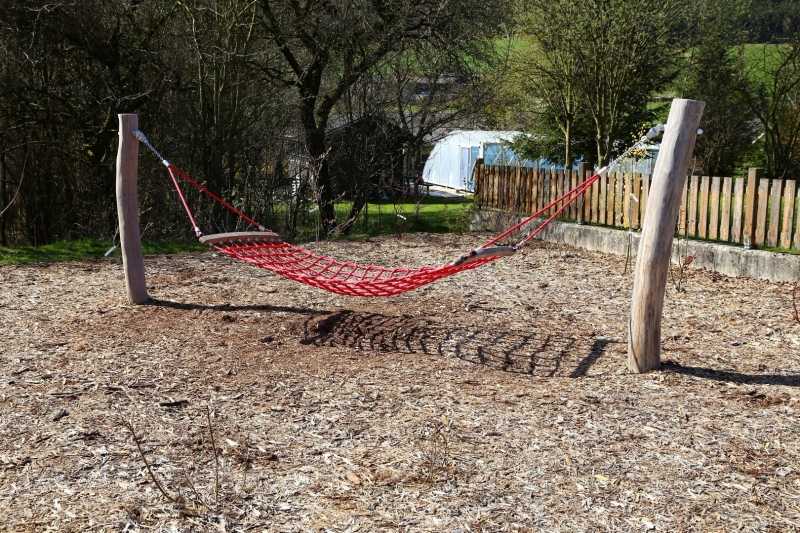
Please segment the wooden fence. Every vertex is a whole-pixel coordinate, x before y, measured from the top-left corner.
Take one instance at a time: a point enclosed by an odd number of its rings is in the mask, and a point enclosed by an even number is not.
[[[748,178],[690,176],[684,188],[677,232],[682,236],[748,245],[800,250],[800,193],[795,180],[764,179],[761,169],[750,169]],[[592,175],[587,168],[579,171],[484,165],[479,159],[475,167],[475,202],[477,206],[519,213],[534,213]],[[639,229],[644,216],[651,180],[651,175],[614,173],[600,178],[583,197],[572,204],[562,214],[562,219],[615,227]]]

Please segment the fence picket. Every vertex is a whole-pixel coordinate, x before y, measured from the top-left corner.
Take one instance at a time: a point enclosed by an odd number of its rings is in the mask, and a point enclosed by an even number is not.
[[[547,204],[551,203],[553,198],[554,192],[554,184],[552,179],[553,169],[547,169],[543,174],[543,186],[546,193],[545,197],[543,199],[543,203],[542,208],[544,208]],[[546,213],[550,213],[550,211],[546,211]]]
[[[503,170],[502,189],[499,205],[501,206],[501,210],[508,211],[513,211],[514,204],[513,199],[513,191],[512,187],[513,181],[513,169],[509,167],[504,167]]]
[[[617,176],[609,172],[608,177],[608,194],[606,206],[606,224],[610,226],[614,226],[616,212],[614,208],[614,202],[617,191]]]
[[[622,227],[627,229],[632,227],[631,221],[632,217],[632,209],[631,200],[633,177],[631,174],[626,174],[624,178],[623,194],[622,199],[622,220],[623,222]]]
[[[793,180],[787,180],[785,184],[783,199],[783,219],[781,236],[780,241],[780,247],[786,249],[790,249],[792,245],[792,222],[794,221],[795,207],[795,200],[796,182]]]
[[[563,169],[559,169],[556,173],[556,199],[561,197],[565,193],[564,186],[565,174]],[[560,207],[564,205],[563,201],[556,205],[554,211],[559,209]]]
[[[769,226],[767,238],[768,246],[773,247],[778,246],[779,240],[780,220],[783,186],[783,179],[772,179],[769,221]]]
[[[732,198],[732,190],[733,180],[729,177],[725,177],[723,181],[721,199],[721,208],[720,225],[719,238],[723,241],[728,241],[730,236],[730,218]]]
[[[684,188],[682,192],[681,205],[679,213],[679,226],[678,230],[680,235],[687,236],[688,224],[688,200],[689,180],[684,181]]]
[[[646,213],[649,194],[650,185],[652,176],[649,174],[642,176],[642,190],[640,200],[640,220],[643,222],[645,219],[645,213]]]
[[[551,174],[553,194],[552,201],[556,200],[560,197],[563,185],[562,181],[563,175],[563,171],[560,170],[556,170]],[[561,204],[555,204],[551,212],[552,214],[558,209]]]
[[[631,214],[632,218],[630,222],[633,229],[639,229],[639,214],[641,206],[641,195],[642,177],[640,173],[635,173],[634,176],[631,193],[636,199],[631,198],[632,205]]]
[[[733,223],[731,233],[731,241],[737,243],[742,243],[744,238],[744,230],[743,226],[745,212],[745,178],[736,178],[734,190],[733,213]]]
[[[583,213],[582,222],[589,221],[591,214],[591,203],[592,191],[595,189],[592,187],[584,193],[583,207],[584,211]],[[591,172],[587,164],[581,162],[580,166],[583,170],[582,174],[579,179],[580,182],[583,183],[591,177]]]
[[[710,199],[709,201],[710,215],[708,233],[708,237],[715,240],[718,239],[719,229],[720,201],[720,193],[721,179],[718,177],[713,177],[711,183]]]
[[[763,178],[759,180],[758,195],[756,225],[755,237],[753,243],[755,245],[763,245],[766,239],[766,222],[767,218],[769,195],[769,179]]]
[[[525,212],[529,214],[533,212],[533,200],[535,192],[533,188],[533,169],[529,167],[525,167],[525,172],[526,190],[527,190],[525,207],[526,206]]]
[[[520,167],[516,166],[513,171],[511,177],[512,177],[513,211],[518,213],[523,210],[522,205],[522,187],[520,177]]]
[[[537,206],[537,210],[542,209],[549,201],[549,196],[548,177],[550,170],[548,169],[540,169],[539,174],[539,205]]]
[[[697,236],[697,222],[698,204],[699,176],[691,176],[690,180],[689,197],[689,203],[687,221],[687,228],[688,232],[686,234],[690,236]]]
[[[745,207],[745,218],[743,232],[742,236],[743,242],[753,245],[756,239],[756,225],[758,210],[758,202],[759,182],[763,173],[760,169],[749,169],[746,187]]]
[[[598,208],[598,223],[605,225],[606,223],[607,208],[608,188],[608,174],[604,174],[599,180],[600,184],[599,186],[600,190]]]
[[[564,191],[565,193],[575,187],[574,182],[577,174],[570,169],[565,169],[565,189]],[[569,204],[565,211],[563,212],[563,216],[573,220],[574,220],[578,217],[575,214],[575,208],[578,203],[574,202]]]
[[[709,218],[708,213],[710,178],[709,176],[701,176],[700,181],[699,213],[698,222],[698,236],[702,238],[707,238],[708,234],[708,222]]]

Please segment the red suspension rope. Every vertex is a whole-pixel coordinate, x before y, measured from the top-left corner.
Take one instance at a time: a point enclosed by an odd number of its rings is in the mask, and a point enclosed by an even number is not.
[[[175,173],[194,186],[202,192],[234,213],[244,220],[256,227],[261,231],[269,231],[268,229],[243,213],[216,195],[201,184],[191,178],[173,165],[168,164],[167,168],[183,201],[190,218],[195,226],[194,221],[188,207],[181,193],[175,177]],[[198,232],[200,230],[196,228]]]
[[[181,189],[173,171],[173,167],[169,166],[171,167],[167,167],[176,190],[193,227],[197,238],[199,238],[203,235],[195,220]]]
[[[519,249],[528,242],[559,215],[564,211],[566,207],[574,201],[605,173],[615,166],[632,152],[638,149],[651,139],[659,135],[665,131],[665,125],[659,124],[652,128],[633,145],[627,149],[610,163],[601,169],[590,178],[581,184],[566,193],[561,197],[552,202],[535,213],[483,245],[482,248],[495,244],[499,241],[530,222],[563,200],[569,197],[565,204],[526,237],[517,244],[515,248]]]
[[[527,237],[517,245],[518,249],[526,243],[562,212],[573,202],[579,198],[601,175],[598,173],[539,210],[522,221],[484,244],[482,247],[486,247],[495,244],[549,210],[559,203],[565,201],[564,205]]]

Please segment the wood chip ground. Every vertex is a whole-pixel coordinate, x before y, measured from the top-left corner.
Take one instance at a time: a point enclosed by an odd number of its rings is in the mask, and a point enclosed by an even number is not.
[[[688,270],[681,293],[669,287],[664,310],[662,371],[634,376],[624,371],[632,276],[623,272],[625,258],[539,243],[521,254],[390,299],[353,299],[325,293],[208,252],[146,257],[150,305],[126,305],[120,259],[0,267],[0,531],[460,532],[549,531],[800,531],[800,481],[799,446],[800,326],[792,320],[791,287]],[[308,245],[319,252],[367,263],[410,266],[442,263],[481,243],[481,235],[421,235]],[[145,463],[127,423],[138,437]],[[165,493],[153,482],[148,465]]]

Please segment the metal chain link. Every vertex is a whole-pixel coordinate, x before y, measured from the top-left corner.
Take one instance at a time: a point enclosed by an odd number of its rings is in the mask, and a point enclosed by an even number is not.
[[[149,148],[152,152],[165,166],[169,167],[170,163],[155,149],[146,137],[142,131],[138,130],[134,130],[132,133],[136,138],[148,148]]]

